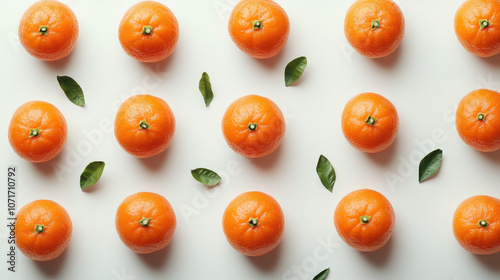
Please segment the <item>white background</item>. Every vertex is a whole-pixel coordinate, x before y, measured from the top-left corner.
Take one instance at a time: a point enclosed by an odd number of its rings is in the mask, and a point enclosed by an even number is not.
[[[482,59],[467,53],[457,41],[453,28],[453,18],[461,0],[399,0],[406,22],[406,32],[402,44],[394,54],[384,59],[372,60],[359,55],[348,45],[343,32],[343,22],[346,10],[353,1],[277,1],[287,11],[291,24],[291,33],[285,49],[275,58],[263,61],[254,60],[237,49],[227,33],[227,22],[234,0],[162,0],[176,15],[180,28],[180,38],[173,56],[158,64],[142,64],[127,56],[121,48],[117,36],[118,24],[125,11],[137,1],[67,1],[79,20],[80,34],[72,56],[58,62],[46,63],[33,58],[18,44],[17,31],[20,16],[33,1],[12,1],[0,0],[0,79],[2,101],[0,105],[0,153],[3,187],[0,196],[0,260],[7,259],[6,181],[8,165],[17,165],[19,172],[18,207],[37,199],[51,199],[65,207],[72,218],[74,229],[70,245],[60,258],[49,262],[33,262],[18,252],[17,273],[8,272],[4,260],[0,268],[1,279],[104,279],[108,280],[163,279],[310,279],[326,267],[332,268],[328,279],[498,279],[500,275],[500,256],[477,257],[463,250],[455,240],[451,229],[452,215],[459,203],[472,195],[483,194],[500,197],[500,153],[480,153],[465,145],[458,136],[454,127],[455,106],[465,94],[479,87],[500,90],[500,56]],[[239,193],[257,189],[272,195],[282,206],[287,221],[282,244],[267,256],[250,258],[239,254],[226,242],[221,225],[222,213],[229,202]],[[280,149],[266,158],[249,160],[233,152],[225,143],[220,127],[223,112],[232,101],[247,94],[259,94],[273,99],[286,115],[287,131]],[[147,160],[136,159],[122,150],[114,138],[112,124],[117,107],[127,96],[146,92],[164,98],[175,113],[177,128],[173,142],[165,153]],[[396,227],[388,245],[376,253],[359,253],[342,242],[333,226],[333,212],[339,200],[348,193],[359,188],[372,188],[382,193],[392,202],[396,215]],[[176,210],[178,225],[172,242],[165,250],[145,256],[135,254],[121,243],[114,226],[115,210],[125,197],[138,191],[151,191],[164,195]],[[10,147],[6,133],[11,116],[17,107],[30,100],[46,100],[60,109],[67,119],[69,134],[65,150],[49,163],[32,164],[19,158]],[[387,150],[375,155],[364,154],[351,147],[344,138],[339,124],[343,105],[354,95],[366,91],[378,92],[391,100],[399,111],[400,129],[396,142]],[[436,147],[444,150],[443,166],[435,178],[420,184],[417,179],[419,159]],[[76,79],[84,89],[87,105],[81,109],[68,101],[56,81],[56,75],[68,75]],[[79,176],[87,164],[95,160],[105,160],[106,167],[99,183],[84,193],[79,189]],[[338,178],[332,194],[325,190],[316,175],[315,168],[320,153],[329,158],[336,170]],[[303,76],[295,86],[285,88],[283,78],[284,67],[291,59],[306,55],[309,63]],[[191,177],[190,170],[199,167],[212,168],[224,177],[223,184],[210,191]],[[215,97],[209,108],[205,107],[197,85],[203,71],[210,74]],[[327,251],[321,244],[334,243]]]

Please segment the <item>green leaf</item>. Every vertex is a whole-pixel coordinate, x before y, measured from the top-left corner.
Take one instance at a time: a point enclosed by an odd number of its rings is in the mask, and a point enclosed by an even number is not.
[[[307,65],[307,58],[304,56],[295,59],[288,63],[285,69],[285,85],[288,86],[296,82],[302,75]]]
[[[75,80],[68,76],[57,76],[57,80],[58,80],[60,86],[70,101],[75,104],[82,107],[85,105],[85,101],[83,91],[81,87],[79,85]]]
[[[313,278],[313,280],[322,280],[326,279],[326,278],[328,275],[330,271],[330,268],[326,268],[326,269],[322,271]]]
[[[419,181],[420,183],[427,179],[431,176],[437,172],[441,165],[442,159],[442,150],[440,149],[436,149],[424,157],[421,161],[419,165]]]
[[[103,172],[105,165],[105,163],[101,161],[94,161],[87,165],[87,166],[83,172],[80,177],[80,186],[82,190],[95,184],[100,178]]]
[[[199,82],[199,89],[204,99],[204,100],[206,107],[208,107],[212,101],[214,96],[213,93],[211,84],[209,76],[206,72],[203,72],[202,76]]]
[[[322,155],[320,155],[316,169],[316,171],[322,183],[325,187],[327,189],[328,189],[331,193],[336,180],[336,176],[335,171],[333,167],[328,159]]]
[[[214,186],[218,184],[221,180],[221,177],[215,172],[211,170],[203,168],[198,168],[190,171],[194,179],[207,186]]]

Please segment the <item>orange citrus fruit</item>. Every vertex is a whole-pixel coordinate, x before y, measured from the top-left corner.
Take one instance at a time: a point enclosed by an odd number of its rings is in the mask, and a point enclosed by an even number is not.
[[[230,104],[223,116],[222,127],[224,137],[228,145],[236,152],[248,158],[258,158],[268,155],[277,149],[281,143],[285,133],[285,122],[284,117],[277,105],[268,98],[256,95],[249,95],[240,98]]]
[[[454,25],[456,35],[459,41],[466,50],[475,55],[481,57],[490,57],[500,53],[500,28],[497,27],[500,23],[500,0],[467,0],[459,7],[455,15]]]
[[[405,26],[405,22],[403,14],[397,4],[390,0],[357,0],[351,5],[346,14],[344,25],[344,29],[345,35],[348,41],[355,50],[362,55],[371,58],[379,58],[387,56],[394,52],[400,44],[404,36]]]
[[[45,162],[54,158],[60,153],[66,143],[67,135],[67,126],[65,118],[62,114],[56,107],[49,103],[41,101],[31,101],[20,106],[14,113],[9,125],[8,136],[10,144],[16,153],[22,158],[31,162]]]
[[[69,55],[72,51],[77,41],[79,30],[77,19],[72,10],[65,4],[58,1],[48,0],[43,0],[34,3],[26,10],[21,19],[18,30],[18,35],[21,43],[28,53],[37,58],[46,61],[53,61],[61,59]]]
[[[119,108],[115,120],[115,137],[123,149],[132,155],[139,158],[148,158],[159,154],[166,150],[172,141],[175,130],[175,118],[169,106],[163,99],[149,95],[138,95],[128,98]]]
[[[483,89],[479,89],[471,92],[462,98],[457,108],[456,115],[456,127],[459,135],[465,143],[479,151],[486,152],[492,152],[500,149],[500,93],[491,90]]]
[[[361,151],[368,153],[375,153],[383,151],[393,143],[397,135],[399,124],[399,119],[397,111],[393,104],[383,96],[375,93],[363,93],[357,95],[347,102],[344,108],[341,121],[343,133],[345,137],[352,146]]]
[[[48,261],[57,258],[67,247],[70,241],[72,233],[72,223],[69,215],[65,209],[57,203],[50,200],[37,200],[23,206],[19,211],[16,217],[15,228],[15,242],[18,249],[25,255],[31,259],[37,261]]]
[[[179,29],[176,17],[168,7],[161,3],[153,1],[143,1],[132,6],[125,14],[120,23],[119,30],[119,39],[122,47],[128,55],[142,62],[157,62],[166,59],[174,50],[179,37]]]
[[[391,204],[383,195],[376,191],[368,189],[362,189],[350,193],[343,198],[337,206],[334,215],[334,223],[340,237],[350,246],[359,251],[366,252],[370,252],[375,251],[383,247],[391,237],[395,223],[395,215]]]
[[[242,0],[236,4],[231,13],[228,26],[229,33],[231,38],[238,48],[250,56],[259,59],[264,59],[276,56],[284,47],[288,39],[290,27],[289,19],[284,9],[275,2],[271,0]]]
[[[173,209],[168,200],[161,195],[149,192],[141,192],[128,196],[119,206],[116,213],[115,223],[118,234],[124,244],[133,251],[139,254],[146,254],[161,250],[169,244],[174,234],[176,226],[176,217]]]
[[[453,230],[455,237],[460,245],[466,250],[474,254],[481,255],[488,255],[495,254],[500,252],[500,200],[489,196],[481,195],[468,198],[459,205],[454,214],[453,221]]]
[[[279,245],[284,231],[284,216],[281,207],[275,199],[265,193],[255,191],[243,193],[230,202],[224,212],[223,219],[223,230],[230,245],[239,252],[248,256],[261,256],[267,254]]]

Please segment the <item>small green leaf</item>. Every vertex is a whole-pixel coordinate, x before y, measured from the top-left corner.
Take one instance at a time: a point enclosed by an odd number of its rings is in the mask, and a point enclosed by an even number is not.
[[[322,280],[326,279],[326,278],[328,275],[330,271],[330,268],[328,268],[322,271],[313,278],[313,280]]]
[[[436,149],[424,157],[421,161],[419,165],[419,181],[420,183],[427,179],[431,176],[437,172],[441,165],[442,159],[442,150],[440,149]]]
[[[221,180],[221,177],[215,172],[211,170],[203,168],[198,168],[190,171],[194,179],[207,186],[214,186],[218,184]]]
[[[288,63],[285,69],[285,85],[288,86],[294,83],[300,78],[304,71],[307,65],[307,58],[304,56],[295,59]]]
[[[199,82],[199,89],[204,99],[205,105],[208,107],[212,101],[214,96],[213,93],[211,84],[209,76],[206,72],[203,72],[202,76]]]
[[[103,172],[105,165],[105,163],[101,161],[94,161],[87,165],[87,166],[83,172],[80,177],[80,186],[82,190],[95,184],[100,178]]]
[[[83,91],[81,87],[79,85],[75,80],[68,76],[57,76],[57,80],[58,80],[60,86],[70,101],[75,104],[82,107],[85,105],[85,101]]]
[[[324,185],[331,193],[336,180],[336,176],[335,171],[333,167],[328,159],[322,155],[320,155],[316,169],[316,171],[323,185]]]

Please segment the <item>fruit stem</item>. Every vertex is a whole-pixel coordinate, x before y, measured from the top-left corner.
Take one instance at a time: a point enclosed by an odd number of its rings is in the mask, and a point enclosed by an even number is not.
[[[146,120],[141,120],[139,124],[139,128],[142,129],[150,129],[150,127]]]
[[[145,35],[151,35],[153,30],[153,27],[152,26],[148,26],[144,25],[142,30],[142,34]]]
[[[480,29],[482,29],[490,26],[490,22],[486,19],[480,19],[479,22]]]
[[[35,233],[38,234],[43,232],[45,227],[44,225],[36,224],[34,228]]]
[[[29,138],[36,137],[40,136],[39,135],[42,130],[38,128],[34,128],[36,129],[29,129]]]
[[[375,19],[377,20],[372,20],[371,25],[371,29],[372,31],[380,27],[381,23],[380,25],[380,19]]]
[[[248,223],[251,227],[252,228],[253,228],[258,225],[258,218],[250,218],[248,221]]]
[[[143,217],[139,222],[140,225],[143,226],[149,226],[149,225],[151,218],[147,218]]]
[[[45,25],[40,25],[39,28],[39,35],[46,35],[48,34],[49,26]]]
[[[486,114],[482,113],[479,113],[476,118],[477,120],[481,121],[485,121]]]
[[[370,221],[371,217],[371,216],[364,215],[360,217],[361,222],[364,224],[366,224]]]
[[[263,27],[262,20],[253,20],[252,22],[253,28],[254,30],[261,29]]]
[[[488,224],[487,220],[483,219],[478,222],[478,226],[481,227],[487,228],[489,223]]]
[[[257,123],[249,123],[247,127],[250,131],[255,131],[257,128]]]
[[[375,118],[370,115],[369,115],[365,121],[365,123],[371,126],[373,126],[375,124],[376,120]]]

